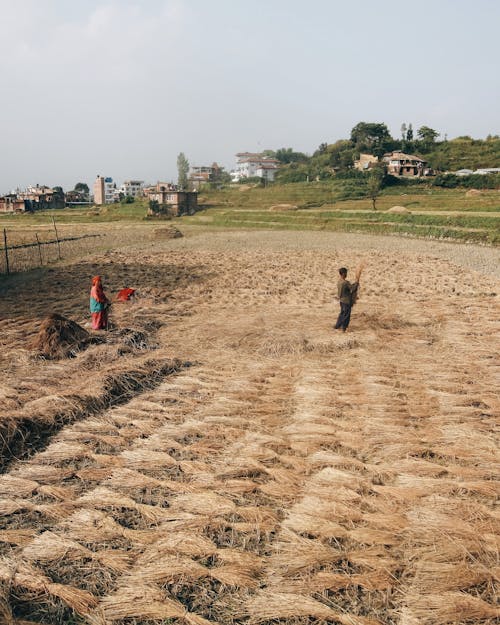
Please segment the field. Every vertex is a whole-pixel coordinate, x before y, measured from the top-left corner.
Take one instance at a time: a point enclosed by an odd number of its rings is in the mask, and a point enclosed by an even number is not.
[[[500,272],[499,249],[492,247],[339,232],[207,228],[202,213],[186,220],[185,238],[164,240],[158,226],[136,224],[112,238],[117,225],[101,224],[107,247],[88,256],[1,279],[0,426],[2,457],[0,484],[0,622],[10,625],[46,624],[129,625],[187,624],[310,625],[434,625],[498,623],[499,534],[498,529],[498,353]],[[138,289],[137,301],[113,304],[109,333],[95,333],[96,342],[63,360],[42,360],[30,346],[46,313],[59,312],[87,327],[89,279],[101,273],[109,295],[128,285]],[[344,264],[352,271],[365,262],[360,296],[347,334],[333,331],[338,305],[334,298],[337,268]]]

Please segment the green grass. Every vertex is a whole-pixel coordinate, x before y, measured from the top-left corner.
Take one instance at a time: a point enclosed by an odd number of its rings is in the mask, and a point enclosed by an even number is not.
[[[177,218],[174,222],[206,227],[307,229],[395,234],[473,241],[496,245],[500,244],[500,191],[484,191],[479,195],[467,196],[464,190],[427,188],[424,184],[413,187],[392,187],[384,190],[377,201],[377,210],[373,211],[370,199],[339,199],[350,193],[359,194],[352,180],[340,180],[246,188],[236,187],[200,193],[199,200],[201,211],[190,217]],[[4,223],[8,227],[50,223],[52,215],[58,223],[67,223],[144,222],[147,209],[147,200],[124,205],[118,204],[97,208],[73,208],[22,215],[0,215],[0,228]],[[299,209],[282,212],[268,210],[275,204],[291,204]],[[412,212],[407,214],[387,213],[388,209],[396,205],[403,206]],[[160,223],[151,219],[150,224]]]

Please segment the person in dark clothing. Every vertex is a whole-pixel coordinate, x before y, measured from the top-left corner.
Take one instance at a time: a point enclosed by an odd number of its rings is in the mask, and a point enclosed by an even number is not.
[[[338,330],[346,331],[350,322],[351,310],[356,300],[359,283],[357,282],[350,283],[347,279],[347,269],[343,267],[339,269],[339,279],[337,284],[338,292],[338,296],[340,304],[340,312],[336,324],[334,328]]]

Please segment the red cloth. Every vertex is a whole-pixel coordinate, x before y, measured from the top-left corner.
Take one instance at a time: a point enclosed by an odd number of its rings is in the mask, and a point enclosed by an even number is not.
[[[92,320],[92,328],[95,330],[107,329],[107,325],[108,315],[106,310],[99,312],[91,314]]]
[[[129,288],[125,288],[121,290],[120,290],[116,297],[117,300],[122,301],[129,301],[134,294],[135,293],[135,289]]]

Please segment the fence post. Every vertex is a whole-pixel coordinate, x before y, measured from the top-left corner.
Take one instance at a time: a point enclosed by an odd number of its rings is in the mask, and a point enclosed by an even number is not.
[[[54,217],[52,215],[52,220],[54,228],[56,238],[58,249],[58,258],[61,259],[60,241],[59,241],[57,229]]]
[[[39,254],[40,261],[40,265],[43,265],[43,261],[42,257],[41,246],[38,235],[39,234],[35,233],[37,243]]]
[[[6,264],[6,273],[8,274],[10,273],[9,260],[7,242],[7,233],[5,228],[3,229],[4,241],[4,245]]]

